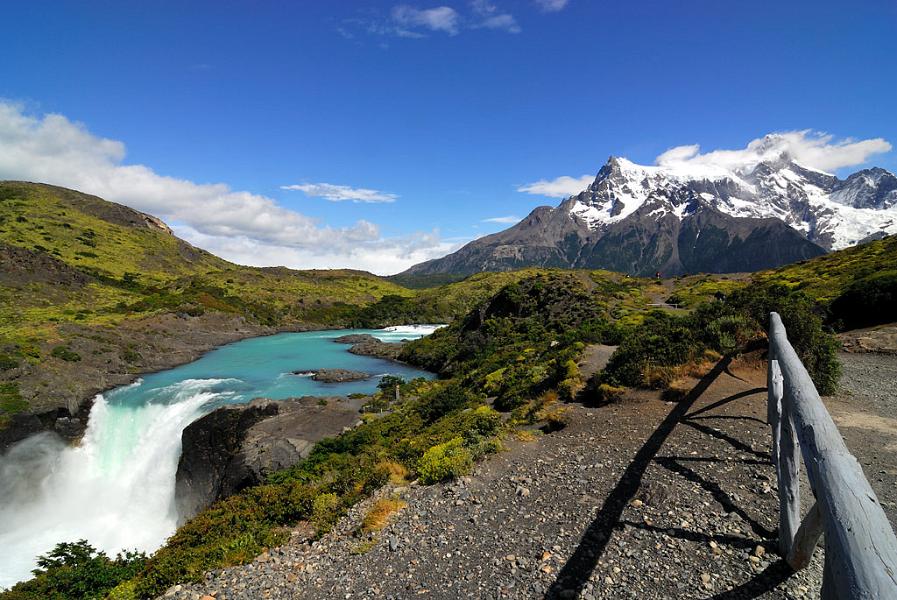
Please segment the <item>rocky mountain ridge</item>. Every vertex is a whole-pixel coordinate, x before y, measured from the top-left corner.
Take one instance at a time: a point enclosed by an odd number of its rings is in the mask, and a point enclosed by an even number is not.
[[[861,170],[843,179],[798,163],[787,152],[772,156],[767,153],[763,160],[735,167],[685,161],[654,166],[640,166],[624,158],[610,157],[589,187],[555,207],[539,206],[516,226],[471,242],[453,254],[412,267],[404,274],[468,273],[536,266],[576,268],[606,268],[644,276],[659,271],[667,275],[701,272],[751,271],[787,264],[897,232],[897,177],[880,167]]]

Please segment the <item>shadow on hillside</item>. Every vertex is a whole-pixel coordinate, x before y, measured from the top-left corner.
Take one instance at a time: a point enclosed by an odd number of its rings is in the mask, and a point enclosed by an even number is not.
[[[648,467],[655,463],[696,483],[711,494],[728,512],[734,512],[749,525],[755,534],[763,538],[771,538],[774,534],[750,517],[717,483],[707,480],[683,464],[692,461],[714,461],[720,459],[693,457],[658,457],[658,452],[678,425],[686,425],[706,435],[725,441],[741,452],[753,455],[755,459],[742,459],[738,461],[747,464],[769,464],[769,456],[718,430],[693,420],[708,411],[733,401],[766,390],[758,388],[738,393],[689,414],[691,408],[722,373],[730,373],[731,357],[724,357],[698,383],[681,402],[676,404],[638,451],[584,533],[579,545],[559,573],[555,581],[546,593],[545,598],[566,597],[578,591],[589,579],[604,552],[614,531],[629,525],[648,530],[652,526],[621,521],[622,515],[628,504],[636,497]],[[735,589],[744,597],[750,597],[754,590],[769,589],[766,585],[775,586],[788,576],[780,573],[776,563],[750,581]],[[673,531],[673,536],[695,541],[707,542],[714,540],[731,545],[746,547],[754,546],[754,541],[734,536],[712,536],[682,529]],[[720,598],[735,598],[725,595]]]

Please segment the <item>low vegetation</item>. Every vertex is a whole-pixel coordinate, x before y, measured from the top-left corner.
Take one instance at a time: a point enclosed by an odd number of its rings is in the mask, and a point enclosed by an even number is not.
[[[155,314],[223,312],[275,327],[298,322],[369,327],[414,322],[450,322],[431,336],[405,345],[401,359],[440,374],[439,381],[387,381],[376,395],[359,427],[317,444],[306,460],[214,505],[184,524],[153,557],[126,554],[113,559],[79,544],[60,545],[31,580],[2,595],[3,599],[51,598],[66,586],[82,586],[65,597],[151,598],[175,583],[200,580],[206,571],[245,562],[288,539],[290,526],[306,520],[323,534],[347,509],[386,484],[433,483],[465,474],[477,460],[500,449],[506,432],[524,437],[565,427],[565,401],[584,397],[599,402],[619,402],[628,387],[662,388],[671,400],[687,392],[681,381],[707,371],[717,359],[762,344],[769,310],[781,313],[791,340],[822,393],[833,391],[838,375],[832,327],[869,323],[871,313],[893,317],[896,243],[885,240],[753,277],[694,276],[663,283],[606,272],[532,269],[508,273],[484,273],[436,287],[413,290],[367,274],[349,271],[323,272],[238,267],[181,243],[164,231],[117,225],[96,217],[97,210],[50,188],[0,184],[0,243],[28,249],[28,260],[53,261],[55,282],[26,278],[0,285],[0,372],[11,380],[0,383],[0,420],[29,407],[11,373],[48,361],[73,364],[90,358],[66,336],[64,323],[111,324]],[[604,372],[586,382],[577,363],[587,343],[619,345]],[[388,497],[369,512],[365,533],[374,533],[400,506]],[[683,308],[649,310],[658,298]],[[121,348],[139,360],[140,348]]]
[[[377,500],[368,511],[362,521],[361,528],[361,533],[374,533],[379,531],[385,527],[397,512],[406,506],[405,502],[399,499],[390,497]]]
[[[681,373],[681,367],[703,361],[709,351],[719,356],[746,349],[751,341],[763,341],[768,324],[769,311],[779,312],[787,329],[790,341],[806,366],[820,393],[829,394],[835,390],[839,374],[839,367],[835,354],[838,345],[833,335],[825,330],[819,308],[805,293],[778,284],[758,284],[739,289],[723,299],[703,304],[690,314],[678,316],[658,311],[650,312],[641,324],[626,332],[620,345],[596,383],[599,390],[602,384],[614,386],[622,385],[666,389]]]
[[[112,558],[94,548],[84,539],[77,542],[57,544],[53,550],[37,558],[38,568],[33,571],[34,579],[16,585],[13,589],[2,594],[4,600],[92,600],[105,597],[124,582],[128,581],[144,568],[146,561],[145,554],[134,552],[123,552]]]

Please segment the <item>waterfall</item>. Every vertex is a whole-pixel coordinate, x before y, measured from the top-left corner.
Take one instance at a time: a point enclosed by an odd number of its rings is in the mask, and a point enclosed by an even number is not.
[[[182,430],[190,423],[220,405],[248,402],[257,397],[279,399],[334,393],[333,385],[290,375],[298,369],[343,368],[414,378],[433,376],[410,366],[349,353],[346,345],[333,343],[333,338],[349,333],[369,333],[388,341],[417,338],[432,332],[437,326],[414,326],[375,330],[352,330],[282,334],[246,340],[219,348],[196,361],[169,370],[147,375],[146,379],[95,397],[86,431],[79,445],[71,447],[51,432],[34,435],[12,446],[0,458],[0,589],[29,578],[37,556],[49,552],[57,543],[84,540],[113,556],[124,548],[154,552],[175,531],[178,520],[174,500],[175,478],[180,455]],[[376,379],[340,384],[339,393],[370,392],[376,388]]]
[[[67,446],[54,433],[43,433],[26,439],[10,448],[0,460],[0,590],[29,577],[37,555],[47,552],[58,542],[84,540],[112,555],[125,548],[153,552],[175,531],[177,520],[174,503],[175,476],[181,448],[181,433],[187,425],[208,410],[210,404],[228,393],[212,391],[224,379],[189,379],[154,391],[149,402],[128,401],[141,382],[95,398],[86,432],[79,446]]]

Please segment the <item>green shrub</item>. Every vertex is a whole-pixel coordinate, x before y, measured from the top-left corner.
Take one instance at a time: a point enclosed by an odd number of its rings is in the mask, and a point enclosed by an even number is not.
[[[131,579],[121,583],[111,590],[106,597],[105,600],[138,600],[136,593],[137,580]]]
[[[5,427],[9,419],[9,415],[19,413],[28,409],[29,405],[22,397],[19,388],[19,384],[15,382],[4,382],[0,384],[0,428]]]
[[[326,493],[316,496],[313,502],[311,520],[320,533],[328,531],[336,522],[342,514],[342,509],[339,497],[333,493]]]
[[[787,331],[788,338],[813,380],[820,394],[828,395],[834,393],[841,372],[836,353],[839,347],[837,339],[823,327],[822,310],[804,293],[782,285],[766,284],[756,284],[736,291],[729,295],[725,304],[734,312],[749,317],[760,336],[768,329],[769,313],[774,311],[779,313]]]
[[[433,446],[424,453],[418,465],[418,472],[421,482],[425,484],[432,484],[446,479],[459,477],[469,472],[472,466],[472,457],[470,452],[463,444],[463,439],[458,437],[452,439],[447,442]]]
[[[615,403],[621,401],[624,397],[626,392],[626,388],[622,387],[613,386],[606,383],[600,383],[594,386],[592,396],[595,402],[603,404]]]
[[[642,324],[624,338],[610,359],[604,371],[603,381],[614,386],[643,386],[647,384],[645,378],[646,370],[652,367],[676,366],[686,363],[702,350],[702,345],[695,337],[693,329],[686,317],[678,317],[659,311],[653,311],[646,316]]]
[[[58,543],[53,550],[37,559],[38,568],[33,571],[35,577],[28,581],[17,584],[10,590],[0,595],[5,600],[91,600],[105,597],[108,592],[123,582],[132,578],[144,568],[147,560],[145,554],[134,552],[119,553],[115,558],[109,558],[104,552],[95,550],[85,539],[74,543]]]
[[[897,321],[897,271],[886,271],[868,276],[855,281],[839,296],[830,304],[831,320],[844,329],[850,329],[870,326]]]
[[[0,354],[0,370],[8,370],[18,368],[20,363],[16,358],[7,354]]]
[[[423,397],[418,410],[425,423],[432,423],[444,416],[467,406],[477,400],[473,394],[456,383],[451,383]]]
[[[477,443],[485,438],[493,436],[498,432],[501,426],[502,420],[500,413],[486,405],[478,407],[465,416],[464,437],[465,441],[469,444]]]
[[[51,351],[51,356],[58,358],[67,362],[77,362],[81,360],[81,356],[66,346],[62,345],[54,347]]]
[[[180,527],[167,543],[150,558],[145,569],[137,578],[136,595],[142,599],[159,596],[174,583],[201,580],[205,572],[211,569],[249,562],[265,549],[279,545],[287,540],[288,536],[281,527],[311,516],[313,500],[318,492],[314,487],[295,482],[286,482],[279,485],[263,485],[250,488],[213,505]]]

